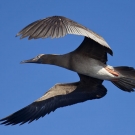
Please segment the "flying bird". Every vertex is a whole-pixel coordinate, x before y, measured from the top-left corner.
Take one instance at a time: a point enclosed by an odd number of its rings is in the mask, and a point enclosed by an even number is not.
[[[39,20],[38,20],[30,24],[21,30],[17,35],[23,38],[28,37],[28,39],[49,38],[47,37],[56,38],[62,37],[68,34],[72,34],[84,36],[84,39],[78,48],[66,54],[61,55],[47,54],[41,54],[31,59],[22,61],[21,63],[28,63],[49,64],[59,66],[73,71],[77,73],[81,81],[76,82],[61,84],[56,84],[51,88],[41,97],[29,105],[14,113],[0,120],[1,124],[8,125],[23,124],[27,122],[29,123],[42,117],[51,112],[56,110],[58,108],[71,105],[89,100],[97,99],[101,98],[105,96],[108,90],[101,84],[105,80],[110,81],[120,89],[127,92],[131,92],[134,91],[135,85],[135,69],[132,67],[124,66],[114,67],[107,64],[107,53],[113,56],[113,51],[104,39],[99,35],[80,24],[76,22],[65,17],[59,16],[54,16]]]

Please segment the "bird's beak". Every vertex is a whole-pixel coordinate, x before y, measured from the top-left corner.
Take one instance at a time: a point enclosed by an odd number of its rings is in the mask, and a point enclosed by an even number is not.
[[[26,63],[34,63],[41,64],[41,62],[39,58],[31,58],[33,59],[25,60],[20,62],[21,64]]]

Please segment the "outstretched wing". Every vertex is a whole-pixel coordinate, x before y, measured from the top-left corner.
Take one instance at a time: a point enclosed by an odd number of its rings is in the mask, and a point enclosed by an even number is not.
[[[107,91],[105,87],[101,84],[102,82],[102,80],[96,79],[82,75],[78,75],[80,76],[80,82],[71,83],[65,84],[57,84],[53,87],[46,93],[40,98],[31,104],[16,112],[0,120],[2,125],[3,124],[8,125],[23,124],[27,122],[29,122],[29,123],[42,117],[51,112],[56,110],[58,108],[66,106],[71,105],[89,100],[96,99],[100,98],[106,95]]]
[[[107,48],[112,52],[111,48],[110,47],[104,39],[100,36],[94,32],[85,27],[84,26],[65,17],[59,16],[53,16],[44,19],[38,20],[30,24],[21,30],[17,35],[18,36],[22,35],[21,36],[21,38],[29,37],[29,39],[46,38],[50,37],[53,38],[57,38],[62,37],[68,34],[72,34],[81,35],[89,38],[93,40],[103,46]]]

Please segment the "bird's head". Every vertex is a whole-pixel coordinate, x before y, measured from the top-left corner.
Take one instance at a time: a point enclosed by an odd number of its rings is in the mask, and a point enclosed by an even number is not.
[[[40,54],[35,57],[34,58],[22,61],[21,60],[21,64],[26,63],[32,63],[43,64],[44,62],[44,57],[47,55],[43,54]]]

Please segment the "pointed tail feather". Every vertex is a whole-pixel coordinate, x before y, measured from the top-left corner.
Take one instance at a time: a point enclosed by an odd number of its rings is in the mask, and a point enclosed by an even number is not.
[[[124,91],[130,92],[134,91],[135,85],[135,69],[131,67],[123,66],[119,66],[121,67],[114,67],[114,70],[120,74],[120,78],[119,78],[116,80],[110,81],[119,88]]]

